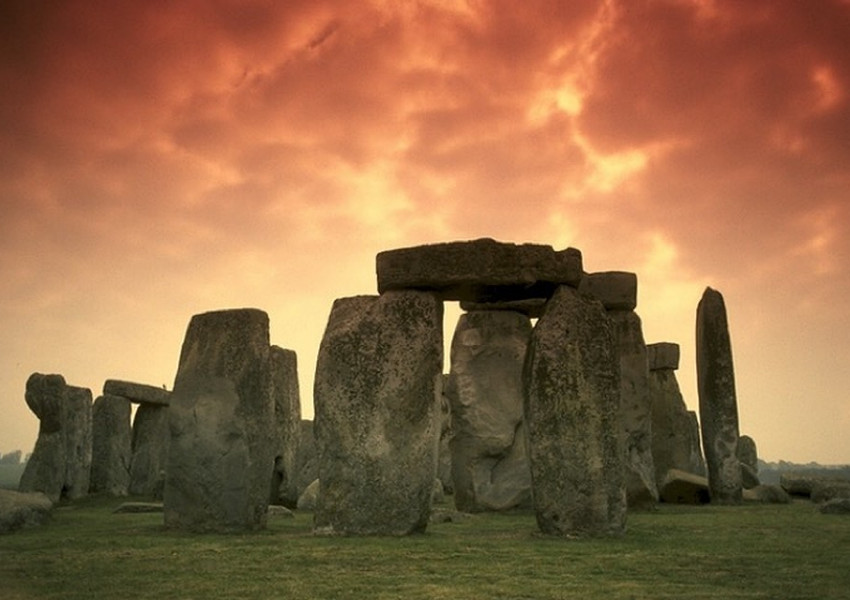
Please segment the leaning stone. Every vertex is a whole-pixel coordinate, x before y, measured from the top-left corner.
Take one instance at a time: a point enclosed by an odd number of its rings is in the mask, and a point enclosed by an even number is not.
[[[275,439],[276,447],[270,495],[270,503],[294,507],[297,503],[298,496],[296,468],[300,430],[301,412],[297,365],[297,356],[294,351],[272,346],[270,350],[274,395]]]
[[[619,423],[619,363],[610,322],[601,303],[581,295],[574,289],[562,285],[555,293],[533,331],[525,365],[525,417],[533,487],[533,503],[538,526],[543,533],[564,536],[621,534],[625,531],[626,509],[626,492],[623,478],[624,456]]]
[[[708,481],[705,477],[674,469],[670,469],[659,487],[659,497],[662,502],[678,504],[707,504],[710,500]]]
[[[103,388],[103,395],[113,395],[125,397],[134,403],[168,406],[170,401],[171,392],[164,389],[149,385],[118,380],[114,380],[110,379],[105,381]]]
[[[850,499],[846,498],[835,498],[820,505],[819,512],[823,514],[831,514],[846,515],[850,514]]]
[[[40,525],[50,517],[53,504],[45,494],[40,492],[18,492],[0,488],[0,534],[5,534],[20,529]]]
[[[451,346],[450,394],[453,436],[450,443],[454,500],[457,509],[464,512],[503,511],[523,505],[530,506],[531,480],[523,428],[523,365],[531,331],[530,319],[519,313],[499,311],[477,311],[461,315],[456,327]]]
[[[168,407],[160,404],[143,403],[137,408],[132,427],[132,452],[129,489],[130,494],[162,500],[170,434],[168,427]]]
[[[740,462],[751,467],[754,471],[758,472],[758,455],[755,441],[750,436],[744,435],[739,436],[739,437],[736,449],[736,454]]]
[[[165,524],[167,528],[194,531],[240,531],[260,529],[266,525],[270,478],[274,459],[273,430],[274,410],[270,367],[269,320],[265,312],[254,309],[237,309],[205,313],[192,317],[184,341],[168,413],[171,437],[168,454],[164,495]]]
[[[297,509],[304,511],[314,511],[316,507],[317,502],[320,491],[320,484],[319,479],[316,479],[308,485],[301,494],[297,502]]]
[[[751,489],[760,485],[758,474],[750,465],[741,462],[739,465],[741,472],[742,489]]]
[[[652,507],[658,500],[658,494],[652,450],[652,406],[646,349],[640,317],[633,310],[609,310],[608,314],[614,335],[616,350],[619,356],[620,374],[620,422],[626,453],[625,476],[628,504],[631,509]]]
[[[391,250],[378,253],[376,260],[379,293],[394,290],[412,289],[436,292],[442,300],[454,300],[474,302],[507,301],[529,298],[548,298],[559,285],[578,286],[583,274],[581,252],[573,248],[556,251],[549,245],[504,243],[486,238],[472,241],[452,242]]]
[[[124,502],[117,507],[112,513],[162,513],[164,510],[164,505],[160,502]]]
[[[659,370],[676,370],[679,368],[680,354],[680,349],[679,344],[668,342],[660,342],[647,345],[648,367],[650,371]]]
[[[779,485],[760,484],[756,486],[743,491],[743,499],[747,501],[764,503],[781,504],[787,504],[791,502],[791,498]]]
[[[546,298],[529,298],[523,300],[496,302],[460,302],[461,309],[468,312],[481,311],[511,311],[520,313],[532,319],[541,317],[545,309],[546,302]]]
[[[834,480],[816,480],[812,482],[810,498],[812,502],[819,503],[827,502],[834,499],[841,498],[845,498],[850,499],[850,480],[842,480],[836,479]]]
[[[319,351],[314,388],[315,430],[321,487],[314,519],[314,532],[326,534],[376,535],[404,535],[425,530],[430,512],[432,487],[436,472],[439,435],[442,356],[442,303],[431,292],[393,291],[377,296],[367,296],[339,299],[334,303]]]
[[[634,310],[637,305],[637,277],[635,273],[616,271],[603,272],[586,274],[582,280],[579,288],[580,292],[587,294],[602,302],[606,310]]]
[[[696,344],[698,389],[702,437],[712,502],[731,504],[739,503],[742,498],[742,485],[741,472],[736,452],[739,435],[738,414],[731,345],[728,328],[726,309],[722,295],[711,288],[706,288],[697,308]]]
[[[114,496],[127,496],[130,481],[131,443],[131,408],[129,400],[120,396],[103,395],[96,399],[92,408],[92,458],[90,488],[90,493],[102,493]]]

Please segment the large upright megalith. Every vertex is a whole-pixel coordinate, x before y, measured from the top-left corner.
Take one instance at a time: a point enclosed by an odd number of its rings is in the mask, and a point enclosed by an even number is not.
[[[170,434],[164,494],[164,519],[167,528],[197,531],[251,530],[265,527],[274,454],[273,431],[274,411],[270,368],[269,319],[265,312],[254,309],[236,309],[205,313],[192,317],[184,340],[168,413]]]
[[[46,375],[34,372],[26,383],[25,401],[40,420],[39,433],[34,450],[24,470],[19,485],[21,492],[42,492],[55,502],[62,498],[75,499],[88,494],[92,455],[92,395],[89,389],[67,385],[63,377],[56,374]]]
[[[296,465],[300,435],[301,411],[296,352],[273,345],[270,350],[274,404],[274,438],[276,447],[270,494],[270,502],[274,504],[282,504],[291,508],[296,506],[299,494],[297,479]]]
[[[105,394],[96,399],[92,408],[92,455],[90,492],[118,496],[127,496],[130,480],[131,442],[131,405],[129,400],[123,397]]]
[[[610,319],[620,366],[620,423],[626,457],[624,474],[629,508],[649,508],[659,500],[652,451],[652,427],[648,361],[641,320],[635,311],[637,303],[637,277],[634,273],[618,271],[590,273],[583,279],[580,290],[601,301]]]
[[[697,475],[705,475],[705,468],[700,447],[699,430],[695,414],[688,410],[680,390],[675,371],[679,368],[680,352],[678,343],[661,342],[648,345],[650,395],[652,407],[652,450],[657,482],[659,486],[665,481],[668,471],[672,469]]]
[[[314,516],[315,532],[324,534],[379,535],[403,535],[424,530],[428,522],[437,463],[437,447],[440,431],[440,405],[442,358],[442,304],[434,293],[411,291],[389,291],[379,296],[363,296],[338,299],[333,305],[318,355],[314,388],[315,431],[321,487]]]
[[[522,371],[531,330],[531,320],[522,313],[511,311],[477,310],[462,315],[458,321],[451,345],[451,369],[449,380],[453,436],[450,443],[454,500],[457,509],[466,512],[507,510],[530,502],[531,484],[523,422],[523,394]]]
[[[742,483],[740,467],[736,452],[739,434],[738,415],[731,345],[725,304],[722,295],[709,287],[705,290],[697,308],[696,327],[696,357],[700,420],[703,444],[707,468],[711,501],[718,503],[739,503],[742,499]]]
[[[532,333],[525,368],[525,411],[533,489],[533,502],[538,525],[544,533],[564,536],[621,534],[625,531],[626,499],[623,471],[624,456],[619,422],[619,358],[610,322],[601,303],[581,295],[574,289],[562,285],[553,295]]]

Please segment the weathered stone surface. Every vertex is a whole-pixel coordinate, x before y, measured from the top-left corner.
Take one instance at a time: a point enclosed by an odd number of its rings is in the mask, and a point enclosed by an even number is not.
[[[607,310],[635,310],[637,303],[637,277],[635,273],[615,271],[586,274],[582,279],[579,289],[582,293],[587,294],[600,301]]]
[[[281,505],[269,505],[268,510],[268,518],[278,518],[290,519],[295,517],[294,513],[290,509],[285,506]]]
[[[270,350],[274,395],[275,437],[276,447],[270,497],[269,502],[295,508],[298,499],[297,476],[297,458],[300,433],[301,412],[297,365],[297,356],[294,351],[272,346]]]
[[[432,487],[436,472],[439,435],[442,356],[442,304],[434,294],[414,291],[392,291],[381,295],[339,299],[334,303],[318,355],[314,391],[316,444],[318,451],[321,488],[314,518],[315,531],[322,534],[399,535],[425,530],[430,512]]]
[[[520,313],[504,311],[477,311],[460,315],[451,345],[451,367],[448,396],[450,401],[454,434],[450,443],[454,500],[457,509],[464,512],[499,511],[531,504],[531,479],[523,428],[523,365],[531,331],[530,319]]]
[[[610,322],[601,303],[580,295],[576,290],[562,285],[555,293],[533,331],[525,367],[525,413],[533,488],[533,503],[539,528],[544,533],[564,536],[579,535],[621,534],[625,530],[626,496],[623,474],[624,458],[619,421],[619,359]]]
[[[298,451],[296,457],[296,486],[299,497],[310,484],[318,478],[318,458],[315,441],[313,422],[312,420],[301,419],[299,426],[299,436]]]
[[[133,421],[132,436],[129,492],[133,495],[162,499],[170,436],[168,424],[168,406],[156,404],[144,403],[138,407]]]
[[[438,524],[449,523],[457,523],[469,520],[476,517],[470,513],[464,513],[459,511],[442,508],[437,508],[432,511],[429,519],[430,523]]]
[[[747,466],[751,472],[755,474],[757,481],[758,465],[758,456],[756,443],[750,436],[744,435],[739,436],[736,451],[736,455],[740,463]],[[744,487],[755,487],[753,486],[747,486],[745,482]]]
[[[850,499],[850,481],[846,480],[834,479],[836,480],[816,480],[812,482],[810,498],[812,502],[819,503],[827,502],[834,499],[841,498],[845,498]]]
[[[451,401],[448,395],[450,378],[448,374],[442,375],[442,392],[440,400],[441,409],[440,422],[440,437],[438,449],[438,458],[437,477],[441,483],[445,494],[454,494],[454,486],[452,472],[451,439],[452,441],[454,433],[452,422],[451,405]]]
[[[35,373],[27,381],[25,397],[28,405],[40,419],[39,435],[32,455],[25,468],[18,488],[23,492],[44,492],[53,503],[61,498],[76,499],[88,494],[92,454],[92,399],[90,390],[68,385],[61,375],[46,375]]]
[[[757,471],[747,464],[741,462],[739,464],[741,475],[742,486],[744,490],[754,488],[760,485],[760,482]]]
[[[118,380],[109,379],[105,381],[103,388],[103,394],[108,395],[121,396],[135,403],[169,406],[171,393],[164,389],[149,385]]]
[[[712,502],[738,504],[742,498],[742,486],[741,471],[736,451],[739,435],[738,415],[732,353],[725,304],[721,293],[706,287],[697,309],[696,353],[698,389],[702,437]]]
[[[275,446],[273,442],[274,412],[271,377],[268,314],[256,309],[236,309],[193,315],[185,337],[168,413],[171,437],[168,453],[164,494],[165,525],[169,528],[197,531],[251,530],[265,527]]]
[[[820,505],[819,512],[823,514],[827,514],[846,515],[850,514],[850,499],[844,498],[835,498]]]
[[[320,491],[320,483],[319,479],[316,479],[304,488],[297,502],[297,509],[304,511],[314,511],[316,507],[319,493]]]
[[[378,286],[380,294],[390,290],[412,289],[433,291],[439,294],[440,299],[476,302],[503,301],[549,297],[558,285],[578,286],[583,274],[581,252],[573,248],[557,251],[548,245],[504,243],[485,238],[472,241],[451,242],[385,251],[378,254],[376,259]]]
[[[39,525],[49,518],[53,504],[45,494],[40,492],[18,492],[0,488],[0,534],[5,534],[20,529]]]
[[[461,309],[468,312],[483,311],[509,311],[518,312],[530,318],[539,318],[544,312],[547,298],[529,298],[522,300],[495,302],[460,302]]]
[[[788,493],[793,496],[807,497],[811,497],[812,488],[815,481],[824,481],[824,477],[820,475],[801,472],[788,471],[780,474],[780,486]]]
[[[27,404],[40,420],[38,437],[32,454],[23,471],[19,485],[20,492],[42,492],[53,502],[57,502],[61,497],[65,483],[67,450],[65,441],[66,385],[64,378],[57,374],[46,375],[34,373],[29,378],[26,384],[25,400]]]
[[[678,344],[669,342],[659,342],[647,345],[647,350],[648,366],[650,371],[659,370],[676,370],[679,368],[680,354],[680,348]]]
[[[687,504],[707,504],[710,500],[710,496],[707,478],[675,469],[670,469],[659,486],[659,496],[661,501],[666,503]]]
[[[700,447],[698,426],[695,413],[688,411],[681,393],[674,370],[669,368],[650,370],[649,377],[649,384],[652,412],[652,451],[657,485],[660,487],[669,470],[674,469],[699,475],[705,474]]]
[[[131,444],[131,408],[129,400],[121,396],[103,395],[96,399],[92,408],[92,455],[90,492],[119,496],[127,495],[130,481],[130,465],[132,453]]]
[[[786,504],[791,502],[791,498],[780,486],[764,484],[759,485],[743,490],[743,499],[746,501],[775,504]]]
[[[625,481],[629,508],[649,508],[659,500],[652,451],[652,409],[646,348],[639,316],[631,310],[609,310],[607,315],[610,319],[620,366],[620,422],[626,455],[625,468]]]

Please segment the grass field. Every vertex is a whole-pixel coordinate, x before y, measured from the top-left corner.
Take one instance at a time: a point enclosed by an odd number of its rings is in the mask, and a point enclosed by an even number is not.
[[[654,598],[850,598],[850,517],[820,515],[812,504],[800,501],[790,505],[749,505],[738,507],[693,507],[662,505],[657,512],[629,515],[629,532],[621,539],[569,540],[540,537],[532,514],[480,515],[463,522],[431,525],[426,534],[404,538],[325,538],[311,535],[311,514],[300,513],[293,519],[274,519],[265,532],[240,535],[194,535],[164,531],[161,514],[112,514],[120,500],[92,499],[57,508],[49,524],[0,537],[0,597],[8,600],[30,598],[195,598],[207,600],[218,598],[452,598]]]

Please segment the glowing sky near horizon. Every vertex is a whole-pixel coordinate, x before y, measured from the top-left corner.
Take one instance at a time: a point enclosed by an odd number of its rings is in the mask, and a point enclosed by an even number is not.
[[[683,346],[679,380],[689,408],[697,409],[694,357],[695,311],[706,285],[723,292],[729,314],[742,432],[753,436],[763,458],[850,464],[850,74],[850,4],[845,0],[647,0],[490,2],[410,1],[37,2],[16,0],[0,3],[0,427],[0,452],[32,449],[39,423],[22,398],[31,372],[62,373],[69,383],[92,388],[96,397],[108,377],[171,387],[186,326],[192,314],[223,308],[255,306],[270,313],[273,343],[298,352],[303,413],[312,416],[311,386],[316,352],[334,298],[375,292],[374,255],[384,249],[482,237],[581,249],[586,271],[625,270],[639,274],[639,306],[647,342],[674,341]],[[458,309],[448,307],[446,331],[450,336]]]

